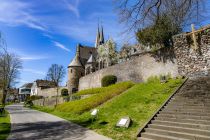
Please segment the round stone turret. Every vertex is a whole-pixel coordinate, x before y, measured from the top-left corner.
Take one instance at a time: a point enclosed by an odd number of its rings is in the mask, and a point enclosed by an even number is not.
[[[78,44],[77,49],[76,55],[75,57],[68,66],[68,88],[69,94],[71,94],[77,91],[78,89],[79,84],[79,80],[83,75],[84,77],[84,68],[81,62],[80,57],[80,44]]]

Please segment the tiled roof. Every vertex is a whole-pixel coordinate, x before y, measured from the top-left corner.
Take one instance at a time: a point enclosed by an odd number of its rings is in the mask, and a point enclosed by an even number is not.
[[[29,88],[30,89],[32,87],[33,83],[27,83],[22,86],[20,87],[23,88]]]
[[[95,63],[96,61],[93,55],[91,54],[90,58],[88,59],[87,63]]]
[[[84,67],[91,55],[92,54],[95,59],[97,55],[97,49],[93,47],[85,46],[83,46],[79,44],[77,47],[77,51],[79,52],[79,57],[76,53],[75,57],[71,62],[68,67],[78,67],[76,66],[80,67]]]
[[[52,81],[44,80],[36,80],[36,83],[38,87],[45,87],[52,88],[56,87],[56,83]]]

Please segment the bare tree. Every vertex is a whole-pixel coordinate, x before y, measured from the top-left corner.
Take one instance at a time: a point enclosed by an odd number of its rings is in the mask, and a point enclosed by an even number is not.
[[[1,51],[0,58],[0,80],[2,87],[3,93],[3,97],[2,102],[4,106],[5,104],[5,100],[9,89],[16,84],[19,77],[20,71],[20,70],[22,67],[22,63],[18,56],[14,54],[10,53],[6,51],[2,52]]]
[[[50,68],[48,70],[46,78],[48,80],[55,82],[57,89],[56,104],[55,106],[57,106],[58,100],[58,91],[59,85],[62,81],[66,73],[64,67],[61,65],[56,64],[52,64]]]
[[[202,0],[114,0],[116,5],[119,12],[120,20],[122,22],[124,22],[129,25],[129,29],[135,29],[144,28],[145,26],[149,26],[154,23],[154,21],[158,20],[161,15],[166,13],[168,17],[170,17],[174,24],[184,25],[187,21],[192,21],[192,19],[196,19],[197,20],[200,15],[200,11],[203,9],[203,5],[204,1]]]

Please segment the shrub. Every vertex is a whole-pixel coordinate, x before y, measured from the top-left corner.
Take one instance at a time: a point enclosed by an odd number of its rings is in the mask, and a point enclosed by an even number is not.
[[[24,106],[28,107],[32,107],[33,105],[33,101],[31,100],[27,100],[24,102]]]
[[[94,108],[102,104],[115,96],[119,95],[126,90],[132,87],[134,84],[133,82],[127,81],[129,82],[124,82],[118,83],[112,86],[110,86],[109,90],[105,90],[105,91],[99,94],[91,96],[88,98],[83,99],[69,102],[68,103],[64,103],[57,106],[56,110],[63,112],[69,112],[77,114],[81,114]]]
[[[101,81],[101,83],[102,87],[106,87],[110,85],[115,84],[117,81],[117,77],[113,75],[106,75],[108,76],[104,76]]]
[[[68,89],[65,89],[65,88],[61,90],[61,95],[64,96],[68,96],[69,94],[68,93]]]
[[[80,100],[81,98],[81,96],[77,95],[73,95],[71,100]]]

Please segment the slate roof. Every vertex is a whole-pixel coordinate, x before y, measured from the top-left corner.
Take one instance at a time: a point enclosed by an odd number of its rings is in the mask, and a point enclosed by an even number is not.
[[[94,58],[98,57],[97,56],[97,49],[93,47],[86,46],[82,46],[80,43],[77,47],[77,51],[79,51],[79,55],[78,57],[76,52],[76,54],[74,58],[71,62],[68,67],[81,66],[84,68],[86,63],[87,63],[87,62],[91,55],[93,55]],[[79,47],[79,50],[78,49]]]
[[[56,83],[52,81],[44,80],[37,80],[35,81],[37,85],[37,87],[43,87],[52,88],[56,87]]]
[[[31,88],[33,84],[34,83],[27,83],[20,87],[21,88],[26,88],[31,89]]]
[[[80,60],[79,56],[76,55],[69,65],[68,67],[82,67],[83,66]]]
[[[95,63],[96,61],[93,55],[91,54],[90,58],[88,59],[87,63]]]

